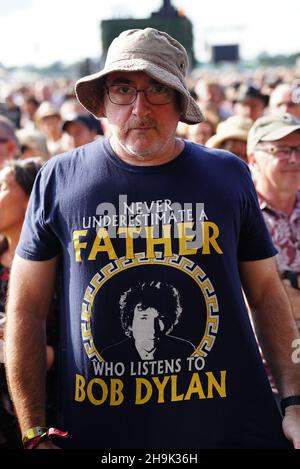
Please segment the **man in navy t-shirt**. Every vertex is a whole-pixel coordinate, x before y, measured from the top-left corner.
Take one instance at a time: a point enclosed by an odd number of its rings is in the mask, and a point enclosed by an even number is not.
[[[113,134],[109,140],[96,141],[50,160],[40,173],[36,183],[11,274],[7,335],[7,368],[11,390],[26,446],[41,448],[67,447],[72,448],[288,448],[300,438],[298,365],[291,360],[292,342],[297,336],[288,301],[277,274],[273,257],[276,253],[262,218],[249,172],[245,164],[228,152],[212,150],[175,138],[178,121],[194,124],[203,120],[199,107],[186,88],[187,55],[185,49],[166,33],[147,28],[125,31],[112,42],[103,71],[78,81],[76,88],[78,100],[97,118],[107,116]],[[69,432],[69,438],[53,442],[44,438],[53,432],[44,427],[44,324],[57,272],[61,280],[60,357],[60,409],[61,427]],[[246,310],[241,285],[253,310],[254,320],[262,348],[274,372],[286,409],[283,422],[272,396]]]

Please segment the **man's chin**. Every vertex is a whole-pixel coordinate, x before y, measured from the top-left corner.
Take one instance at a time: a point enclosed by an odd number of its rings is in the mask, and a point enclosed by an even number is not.
[[[146,158],[154,155],[157,153],[157,149],[149,147],[149,145],[142,144],[142,145],[136,144],[138,145],[132,145],[128,144],[124,147],[126,148],[127,152],[139,158]]]
[[[151,143],[150,139],[140,139],[130,140],[129,138],[125,139],[121,139],[116,137],[111,137],[111,143],[112,147],[118,155],[118,149],[128,156],[132,156],[139,159],[144,159],[157,156],[161,148],[161,145]]]

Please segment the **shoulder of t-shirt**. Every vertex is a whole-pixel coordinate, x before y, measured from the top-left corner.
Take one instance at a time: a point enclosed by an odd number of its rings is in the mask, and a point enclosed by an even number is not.
[[[63,171],[67,169],[72,166],[77,166],[81,164],[81,161],[85,161],[87,164],[87,160],[96,156],[99,158],[99,153],[102,148],[103,140],[98,140],[84,145],[63,153],[58,154],[52,157],[42,166],[41,172],[45,174],[50,173],[54,170]]]

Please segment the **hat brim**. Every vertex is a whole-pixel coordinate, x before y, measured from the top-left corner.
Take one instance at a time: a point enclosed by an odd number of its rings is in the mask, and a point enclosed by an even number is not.
[[[298,125],[290,126],[284,126],[279,129],[272,131],[266,135],[262,137],[259,141],[275,141],[285,137],[295,131],[300,130],[300,124]]]
[[[267,107],[269,103],[269,96],[267,95],[253,95],[249,94],[239,98],[237,98],[233,100],[233,104],[240,103],[242,103],[251,98],[259,99],[259,100],[263,102],[265,108],[266,107]]]
[[[37,122],[41,122],[44,118],[53,117],[57,117],[61,118],[59,111],[55,112],[45,112],[44,114],[38,115],[36,116],[36,120]]]
[[[220,148],[221,146],[224,142],[225,141],[229,139],[234,139],[242,141],[247,142],[248,133],[244,132],[226,132],[228,133],[216,134],[209,138],[205,145],[211,148]]]
[[[203,121],[204,118],[198,105],[182,82],[174,75],[163,68],[158,66],[151,62],[140,59],[129,59],[116,62],[99,72],[91,75],[86,76],[77,81],[75,87],[75,91],[78,101],[91,113],[97,118],[103,117],[103,94],[101,91],[101,82],[105,76],[113,72],[136,72],[140,71],[146,73],[154,79],[172,88],[181,94],[181,114],[180,121],[190,124],[195,124]]]
[[[69,125],[73,123],[78,124],[90,130],[90,131],[94,129],[93,128],[85,122],[82,120],[78,118],[73,118],[75,119],[71,119],[64,121],[64,123],[62,125],[62,130],[67,132],[67,127],[68,129]]]

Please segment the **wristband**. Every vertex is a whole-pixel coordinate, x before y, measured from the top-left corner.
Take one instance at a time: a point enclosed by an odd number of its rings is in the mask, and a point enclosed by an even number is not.
[[[38,446],[40,442],[47,440],[48,438],[46,434],[46,433],[40,436],[36,436],[35,438],[31,439],[24,443],[23,442],[24,449],[34,449]]]
[[[40,436],[49,430],[48,429],[47,427],[36,426],[38,427],[33,427],[27,430],[22,436],[22,440],[23,444],[28,443],[26,442]]]
[[[49,439],[49,437],[54,436],[62,438],[66,438],[68,436],[68,432],[64,432],[53,427],[49,428],[45,427],[33,427],[25,432],[22,438],[23,445],[25,449],[33,449],[37,447],[40,442]]]
[[[281,402],[281,411],[283,416],[285,415],[285,411],[286,407],[294,405],[300,405],[300,395],[296,395],[294,396],[290,396],[282,399]]]

